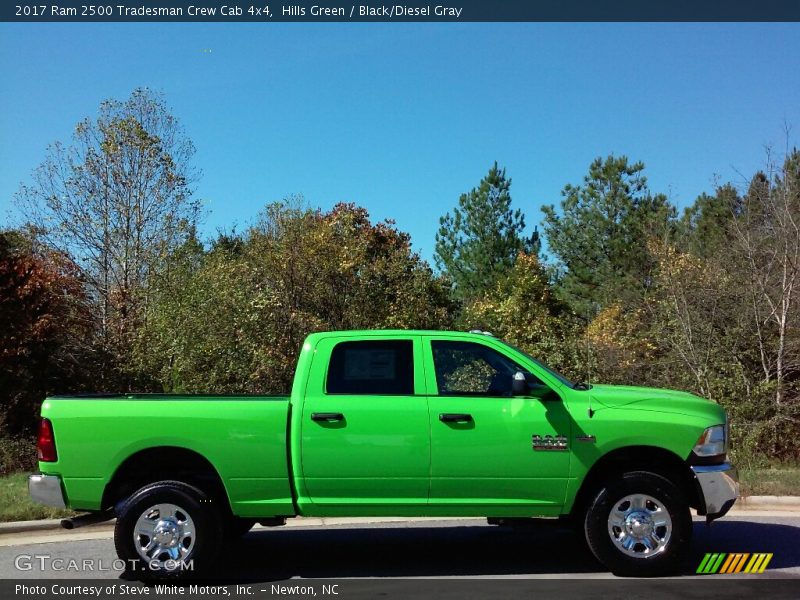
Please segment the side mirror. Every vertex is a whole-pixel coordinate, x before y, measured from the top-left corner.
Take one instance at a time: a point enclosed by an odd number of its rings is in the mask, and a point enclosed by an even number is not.
[[[513,375],[512,380],[512,396],[518,396],[527,395],[529,391],[529,385],[527,381],[526,377],[524,373],[519,371]]]
[[[544,401],[557,400],[559,397],[547,386],[539,382],[535,383],[529,381],[525,373],[518,371],[512,377],[512,396],[525,396],[535,398]]]

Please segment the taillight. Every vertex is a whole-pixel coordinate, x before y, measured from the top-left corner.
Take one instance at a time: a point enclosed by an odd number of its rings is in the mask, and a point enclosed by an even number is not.
[[[44,462],[57,462],[57,455],[55,441],[52,424],[48,419],[42,417],[40,424],[37,443],[37,448],[38,460]]]

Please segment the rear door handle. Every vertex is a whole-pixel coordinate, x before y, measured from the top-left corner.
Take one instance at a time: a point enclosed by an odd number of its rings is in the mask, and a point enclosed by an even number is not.
[[[470,414],[462,413],[443,413],[439,415],[439,420],[446,423],[456,423],[471,422],[474,420]]]
[[[344,415],[341,413],[336,413],[332,412],[330,413],[312,413],[310,418],[314,421],[321,422],[333,422],[340,421],[344,420]]]

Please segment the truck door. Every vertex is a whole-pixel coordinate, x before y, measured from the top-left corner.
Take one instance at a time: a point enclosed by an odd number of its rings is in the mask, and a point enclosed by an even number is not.
[[[402,514],[402,506],[427,505],[430,461],[430,433],[419,337],[362,337],[325,338],[319,342],[313,359],[301,422],[301,454],[303,478],[300,493],[302,504],[304,495],[311,503],[301,508],[308,514],[336,514],[335,507],[343,507],[342,512],[350,515]]]
[[[569,468],[570,417],[560,397],[526,368],[488,343],[427,338],[424,342],[428,372],[429,403],[431,434],[431,505],[463,507],[452,514],[486,514],[500,516],[535,514],[557,514],[564,501]],[[537,382],[538,392],[529,397],[511,396],[512,378],[517,371],[525,372],[530,381]]]

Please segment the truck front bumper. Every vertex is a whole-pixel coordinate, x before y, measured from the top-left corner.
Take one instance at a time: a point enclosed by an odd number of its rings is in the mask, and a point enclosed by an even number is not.
[[[705,515],[708,523],[725,515],[734,504],[739,494],[738,474],[736,468],[729,463],[724,463],[719,465],[691,466],[698,490],[701,505],[698,510],[698,515]]]
[[[53,507],[62,508],[67,508],[60,477],[56,475],[37,474],[29,475],[28,482],[29,495],[34,502]]]

